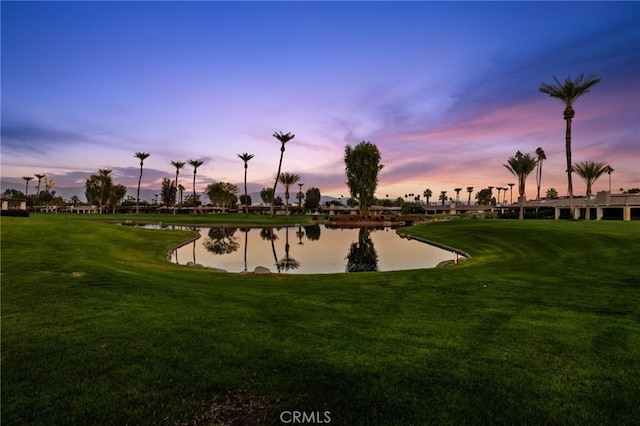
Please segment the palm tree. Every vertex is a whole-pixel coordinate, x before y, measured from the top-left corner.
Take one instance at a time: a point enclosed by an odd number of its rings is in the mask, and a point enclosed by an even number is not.
[[[500,203],[501,205],[500,200],[501,191],[505,188],[501,187],[496,187],[496,188],[498,192],[497,204],[500,205]]]
[[[253,157],[254,159],[254,154],[242,153],[244,154],[237,154],[237,155],[244,163],[244,180],[245,206],[245,215],[248,216],[247,189],[247,175],[248,161],[250,161]]]
[[[179,184],[178,187],[180,203],[180,206],[182,206],[183,198],[183,193],[185,189],[185,187],[181,184]]]
[[[441,197],[440,195],[439,199],[442,200],[442,205],[444,206],[447,199],[446,194],[447,191],[445,190],[446,191],[441,191]]]
[[[471,195],[473,191],[474,187],[470,186],[466,188],[467,191],[469,195],[468,196],[468,205],[470,205],[470,201]]]
[[[565,105],[563,116],[566,121],[566,131],[565,135],[566,147],[566,162],[568,182],[568,191],[570,199],[570,204],[571,214],[573,215],[574,204],[573,197],[571,147],[571,126],[575,113],[572,105],[582,95],[589,92],[590,89],[601,81],[595,74],[591,74],[585,78],[582,73],[572,82],[570,74],[562,84],[554,75],[555,84],[541,84],[539,91],[559,100]]]
[[[183,168],[185,165],[185,163],[180,161],[171,161],[171,163],[175,168],[176,166],[176,175],[174,187],[175,187],[177,194],[178,186],[178,180],[179,170]],[[173,213],[175,216],[176,212],[176,207],[175,209],[176,200],[174,200],[174,206]]]
[[[22,179],[25,180],[26,184],[25,195],[26,198],[28,198],[28,191],[29,181],[35,178],[32,176],[23,176]]]
[[[204,162],[203,160],[193,160],[191,159],[187,161],[193,168],[193,198],[194,210],[194,214],[197,214],[197,200],[195,184],[196,184],[196,180],[197,168],[201,166]]]
[[[139,214],[139,198],[141,181],[143,170],[143,161],[150,156],[150,154],[145,152],[135,152],[134,157],[139,159],[140,161],[140,172],[137,190],[136,205],[136,214]]]
[[[288,214],[288,203],[290,192],[289,194],[289,189],[290,185],[294,185],[300,180],[300,176],[296,174],[284,172],[280,175],[279,181],[285,186],[285,216],[289,215]]]
[[[431,190],[429,189],[425,189],[423,193],[424,196],[426,200],[426,205],[428,206],[429,204],[429,200],[430,198],[433,194]]]
[[[586,182],[586,191],[587,201],[585,219],[590,220],[590,198],[592,194],[592,186],[598,178],[607,172],[607,164],[603,162],[584,161],[575,164],[572,169]]]
[[[456,193],[456,206],[459,202],[459,194],[462,189],[463,188],[455,188],[454,190]]]
[[[513,186],[516,184],[514,183],[508,183],[508,185],[510,188],[510,204],[513,204],[513,197],[512,199],[513,191]]]
[[[607,173],[609,177],[609,193],[611,193],[611,175],[614,170],[610,165],[607,165],[606,168],[605,173]]]
[[[546,155],[544,151],[541,147],[538,147],[535,152],[537,156],[538,163],[537,164],[536,174],[537,192],[536,200],[540,200],[541,177],[542,177],[542,165],[543,161],[547,159]]]
[[[37,189],[37,197],[40,193],[40,190],[41,180],[47,175],[43,174],[35,174],[35,176],[38,180]]]
[[[285,149],[285,144],[294,138],[295,138],[295,135],[290,133],[283,134],[282,132],[277,132],[272,135],[281,142],[281,146],[280,151],[281,151],[279,163],[275,181],[273,189],[273,195],[271,203],[270,215],[272,219],[274,216],[274,210],[276,194],[276,190],[278,182],[280,178],[281,167],[283,156]]]
[[[522,154],[519,150],[515,156],[509,157],[507,163],[503,165],[506,168],[517,178],[519,189],[519,198],[520,210],[519,219],[523,220],[524,216],[525,186],[526,178],[536,167],[538,160],[529,154]]]

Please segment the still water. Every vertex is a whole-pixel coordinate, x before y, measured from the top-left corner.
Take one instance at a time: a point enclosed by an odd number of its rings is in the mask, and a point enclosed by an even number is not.
[[[195,263],[208,267],[218,268],[231,272],[253,271],[257,266],[267,267],[272,273],[292,273],[309,274],[347,272],[404,270],[435,267],[440,262],[454,259],[454,253],[418,241],[402,238],[391,228],[369,228],[335,229],[319,225],[275,228],[195,228],[200,232],[201,238],[177,249],[171,254],[171,261],[180,264]]]

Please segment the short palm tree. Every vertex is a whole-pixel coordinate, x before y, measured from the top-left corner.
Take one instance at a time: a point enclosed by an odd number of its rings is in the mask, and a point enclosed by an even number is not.
[[[516,184],[514,183],[510,183],[506,184],[510,187],[510,204],[513,204],[513,196],[512,198],[513,192],[513,186]],[[506,192],[505,193],[506,195]]]
[[[431,190],[430,189],[426,189],[425,191],[424,189],[423,196],[424,196],[426,200],[426,204],[428,207],[429,203],[429,200],[430,198],[433,194]]]
[[[525,185],[527,176],[536,168],[537,163],[537,159],[529,154],[522,154],[519,150],[515,156],[509,157],[506,164],[502,165],[506,168],[518,179],[519,199],[520,209],[519,218],[521,221],[524,217]]]
[[[586,191],[587,201],[585,219],[590,220],[590,198],[592,194],[592,187],[596,180],[605,173],[607,172],[607,164],[603,162],[584,161],[577,163],[573,166],[573,170],[586,182]]]
[[[247,199],[248,201],[247,186],[247,177],[248,161],[250,161],[253,157],[254,159],[254,154],[242,153],[244,154],[237,154],[237,155],[244,163],[244,183],[245,205],[245,215],[248,216],[248,204]]]
[[[139,198],[141,181],[143,170],[143,164],[144,160],[150,156],[150,154],[145,152],[135,152],[134,157],[139,159],[140,161],[140,172],[137,190],[136,205],[136,214],[139,214]]]
[[[613,173],[614,169],[609,165],[607,165],[606,168],[605,173],[607,173],[609,177],[609,193],[611,193],[611,174]]]
[[[31,176],[23,176],[22,179],[25,180],[26,183],[25,196],[26,197],[28,198],[28,190],[29,182],[35,177]]]
[[[171,163],[175,168],[176,166],[176,176],[174,186],[177,194],[178,186],[178,180],[179,170],[183,168],[185,165],[185,163],[180,161],[171,161]],[[174,200],[174,206],[173,213],[175,216],[176,212],[176,200]]]
[[[447,191],[441,191],[441,194],[439,198],[442,202],[443,207],[444,206],[447,199],[446,195]]]
[[[290,194],[289,190],[290,186],[296,184],[300,180],[300,176],[296,174],[286,172],[282,172],[280,176],[279,180],[285,187],[285,216],[288,215],[288,206],[289,202],[288,202]]]
[[[193,168],[193,198],[194,210],[194,214],[197,214],[197,201],[195,185],[196,183],[196,176],[198,167],[199,167],[205,162],[202,160],[193,160],[191,159],[187,161]]]
[[[466,188],[466,189],[468,193],[468,205],[470,205],[470,201],[471,195],[473,191],[474,187],[470,186]]]
[[[278,182],[280,178],[281,166],[285,149],[285,144],[296,137],[291,133],[287,133],[285,134],[281,132],[277,132],[272,135],[281,142],[281,146],[280,151],[281,151],[279,163],[275,181],[273,189],[273,195],[271,203],[270,215],[272,219],[274,216],[274,210],[276,195],[276,190]]]
[[[570,199],[570,204],[571,214],[573,214],[574,205],[573,196],[572,176],[571,143],[571,127],[575,112],[572,105],[582,95],[589,92],[590,89],[601,81],[595,74],[591,74],[585,78],[584,74],[580,74],[575,80],[571,80],[570,74],[562,84],[554,75],[555,84],[548,84],[544,83],[539,87],[539,91],[559,100],[565,105],[563,116],[566,122],[565,143],[566,141],[566,162],[568,182],[568,192]]]
[[[543,161],[547,159],[546,155],[544,151],[540,146],[536,150],[537,160],[538,160],[536,172],[537,194],[536,200],[540,200],[540,193],[542,173],[542,165]]]
[[[462,189],[463,188],[455,188],[454,190],[456,193],[456,206],[459,202],[459,194]]]

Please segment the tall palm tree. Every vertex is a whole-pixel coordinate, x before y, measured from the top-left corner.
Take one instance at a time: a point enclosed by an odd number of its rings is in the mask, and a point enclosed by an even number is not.
[[[25,180],[26,184],[25,195],[26,198],[28,198],[28,191],[29,181],[30,181],[35,178],[32,176],[23,176],[22,179]]]
[[[177,194],[178,186],[178,180],[179,170],[182,169],[185,165],[185,163],[180,161],[171,161],[171,163],[175,168],[176,166],[176,176],[174,186]],[[176,212],[176,206],[177,196],[175,201],[174,199],[174,205],[173,213],[175,216]]]
[[[140,161],[140,172],[137,190],[136,205],[136,214],[139,214],[139,198],[141,181],[143,170],[143,161],[150,156],[150,153],[142,152],[135,152],[134,157],[139,159]]]
[[[607,172],[607,164],[603,162],[584,161],[574,164],[573,169],[586,183],[586,191],[587,201],[585,219],[590,221],[590,198],[592,194],[592,187],[596,180],[603,174]]]
[[[463,188],[455,188],[454,190],[456,193],[456,206],[459,202],[459,194],[462,189]]]
[[[197,214],[197,201],[195,185],[196,183],[196,176],[198,167],[199,167],[205,162],[202,160],[193,160],[191,159],[187,161],[193,168],[193,198],[194,210],[194,214]]]
[[[281,166],[286,143],[295,138],[295,135],[290,133],[290,132],[285,134],[281,132],[277,132],[272,135],[281,142],[281,146],[280,151],[281,151],[279,163],[275,181],[273,189],[273,195],[271,203],[270,215],[272,219],[274,216],[274,210],[276,194],[276,190],[278,182],[280,178]]]
[[[574,207],[572,178],[571,141],[571,127],[575,112],[572,105],[582,95],[589,92],[590,89],[601,81],[595,74],[591,74],[585,78],[582,72],[575,80],[571,80],[570,74],[562,84],[554,75],[555,84],[550,84],[542,83],[539,89],[539,91],[559,100],[565,105],[563,116],[566,122],[565,142],[566,146],[566,162],[568,182],[568,191],[570,199],[570,207],[572,216]]]
[[[520,211],[519,219],[523,220],[524,216],[525,186],[526,178],[536,167],[538,160],[529,154],[522,154],[519,150],[515,156],[509,157],[506,164],[502,165],[506,168],[518,179]]]
[[[547,159],[546,155],[544,151],[541,147],[538,147],[535,152],[536,153],[538,162],[537,163],[536,175],[537,191],[537,195],[536,199],[540,201],[541,176],[542,178],[542,165],[543,161]]]
[[[37,188],[37,192],[36,194],[37,196],[40,194],[40,190],[41,180],[47,175],[43,174],[35,174],[35,176],[38,180]]]
[[[253,157],[254,159],[254,154],[242,153],[244,154],[237,154],[237,155],[244,163],[244,182],[245,204],[245,216],[248,216],[248,204],[247,199],[248,201],[247,186],[247,175],[248,161],[250,161]]]
[[[609,193],[611,193],[611,175],[614,170],[610,165],[607,165],[606,168],[605,173],[607,173],[609,177]]]
[[[508,185],[510,188],[510,204],[513,204],[513,197],[512,199],[513,191],[513,186],[516,184],[514,183],[508,183]]]
[[[500,205],[500,203],[501,205],[500,200],[501,191],[505,188],[501,187],[496,187],[496,188],[498,192],[497,204]]]
[[[473,191],[474,187],[470,186],[469,185],[466,189],[469,195],[468,196],[468,204],[466,205],[470,205],[470,201],[471,195]]]
[[[300,176],[296,174],[285,172],[281,173],[279,181],[285,186],[285,216],[289,215],[288,214],[288,202],[290,194],[289,191],[290,186],[296,184],[300,180]]]
[[[424,198],[425,196],[426,202],[427,207],[429,204],[429,200],[430,198],[433,194],[431,190],[429,189],[425,189],[423,193]]]

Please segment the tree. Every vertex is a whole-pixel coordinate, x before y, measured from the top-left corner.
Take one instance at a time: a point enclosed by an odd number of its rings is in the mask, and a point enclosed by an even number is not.
[[[160,197],[161,195],[161,203],[166,206],[170,206],[175,204],[177,192],[176,188],[173,183],[169,178],[164,178],[162,183]]]
[[[351,197],[358,200],[361,215],[365,217],[369,216],[369,208],[372,204],[377,186],[378,182],[378,173],[384,166],[380,164],[381,156],[379,151],[375,144],[363,141],[353,148],[349,144],[345,148],[345,153],[344,158],[347,180],[347,184],[350,190]]]
[[[558,198],[558,191],[554,188],[549,188],[546,192],[546,196],[547,198],[556,199]]]
[[[288,209],[290,192],[289,191],[290,186],[296,184],[300,180],[300,176],[296,174],[286,172],[282,172],[280,176],[279,180],[285,187],[285,216],[289,215],[288,214]]]
[[[137,189],[136,204],[136,214],[139,214],[139,199],[141,182],[143,171],[143,164],[144,160],[150,156],[150,153],[142,152],[135,152],[134,157],[139,159],[140,161],[140,171]]]
[[[513,191],[513,186],[516,184],[514,183],[508,183],[508,185],[510,188],[510,204],[513,204],[513,197],[512,199]]]
[[[280,177],[282,160],[283,160],[283,155],[285,151],[285,144],[291,140],[295,138],[295,135],[290,133],[276,132],[272,136],[276,138],[281,143],[280,154],[280,158],[277,172],[273,188],[273,194],[276,194],[277,185]],[[272,197],[271,202],[270,215],[272,219],[274,217],[274,213],[275,197]]]
[[[208,185],[205,191],[214,205],[221,207],[223,212],[237,202],[237,194],[239,190],[237,186],[233,184],[225,182],[215,182]]]
[[[359,272],[378,271],[378,256],[373,243],[370,237],[370,229],[363,227],[359,229],[358,242],[353,242],[350,247],[349,251],[346,258],[347,259],[346,272]]]
[[[538,160],[529,154],[523,154],[518,150],[515,156],[509,157],[506,164],[502,165],[506,168],[518,179],[519,198],[520,210],[519,215],[519,219],[524,219],[525,186],[527,177],[536,167]]]
[[[311,187],[306,191],[305,198],[304,208],[308,211],[312,211],[317,210],[320,205],[321,194],[319,189],[315,187]]]
[[[461,192],[462,188],[455,188],[454,190],[456,193],[456,205],[459,204],[459,193]]]
[[[125,186],[121,184],[114,184],[111,188],[109,195],[109,203],[111,207],[113,213],[117,213],[116,212],[117,205],[121,203],[124,198],[126,194],[127,190]]]
[[[23,176],[22,179],[25,180],[26,184],[25,195],[26,198],[28,198],[28,190],[29,182],[35,177],[31,176]]]
[[[252,203],[252,199],[250,195],[241,194],[239,197],[239,201],[241,205],[251,205]]]
[[[570,74],[563,84],[554,76],[555,84],[541,84],[539,91],[559,100],[564,104],[565,108],[563,114],[564,119],[566,122],[565,141],[567,174],[568,180],[568,192],[570,199],[570,208],[572,213],[574,208],[572,178],[571,141],[571,127],[575,112],[573,108],[573,103],[581,96],[590,91],[590,89],[601,81],[595,74],[591,74],[585,78],[584,74],[580,74],[575,80],[571,80]]]
[[[547,159],[546,155],[544,151],[541,147],[538,147],[535,152],[537,156],[536,182],[537,184],[537,195],[536,199],[540,201],[540,193],[542,173],[542,165],[543,161]]]
[[[474,187],[472,186],[468,186],[466,189],[468,193],[468,205],[470,205],[471,194],[472,194]]]
[[[175,184],[176,192],[177,194],[178,184],[178,180],[179,170],[183,168],[185,165],[185,163],[180,161],[171,161],[171,163],[175,168],[176,166],[176,173]],[[175,205],[177,200],[174,199],[174,202],[173,206],[174,208],[173,213],[175,216],[176,212]]]
[[[609,193],[611,193],[611,174],[613,173],[614,169],[609,165],[607,165],[606,168],[605,173],[607,173],[609,178]]]
[[[245,201],[248,197],[247,192],[247,178],[248,160],[249,162],[255,156],[253,154],[244,153],[242,154],[237,154],[237,155],[244,163],[244,189]],[[242,197],[241,199],[241,203],[245,205],[245,215],[248,216],[248,210],[249,204],[245,203],[242,203]]]
[[[110,175],[112,171],[111,169],[99,169],[97,174],[91,175],[87,180],[85,184],[85,195],[88,202],[92,204],[97,203],[99,206],[99,212],[103,213],[103,207],[108,203],[112,185],[112,179]]]
[[[196,186],[195,188],[197,169],[205,162],[202,160],[193,160],[192,159],[188,160],[188,162],[193,168],[193,200],[194,214],[197,214],[197,207]]]
[[[273,200],[273,189],[271,188],[263,188],[260,192],[260,196],[264,204],[271,204]]]
[[[427,207],[429,204],[429,200],[430,198],[433,194],[431,190],[429,189],[425,189],[423,193],[424,198],[425,196],[426,202]]]
[[[40,187],[42,178],[43,178],[47,175],[43,174],[37,174],[33,175],[38,179],[37,189],[36,191],[36,195],[39,196],[40,192]]]
[[[492,192],[489,188],[485,188],[481,190],[475,195],[476,203],[478,205],[495,205],[495,200],[492,196]]]
[[[592,194],[592,187],[596,180],[607,171],[607,164],[603,162],[585,161],[574,164],[573,169],[586,183],[586,194],[587,200],[585,220],[590,220],[590,198]]]
[[[441,195],[440,195],[439,199],[440,201],[441,199],[443,207],[445,205],[445,201],[447,201],[447,199],[446,195],[447,191],[446,190],[442,190],[444,191],[441,191]]]

